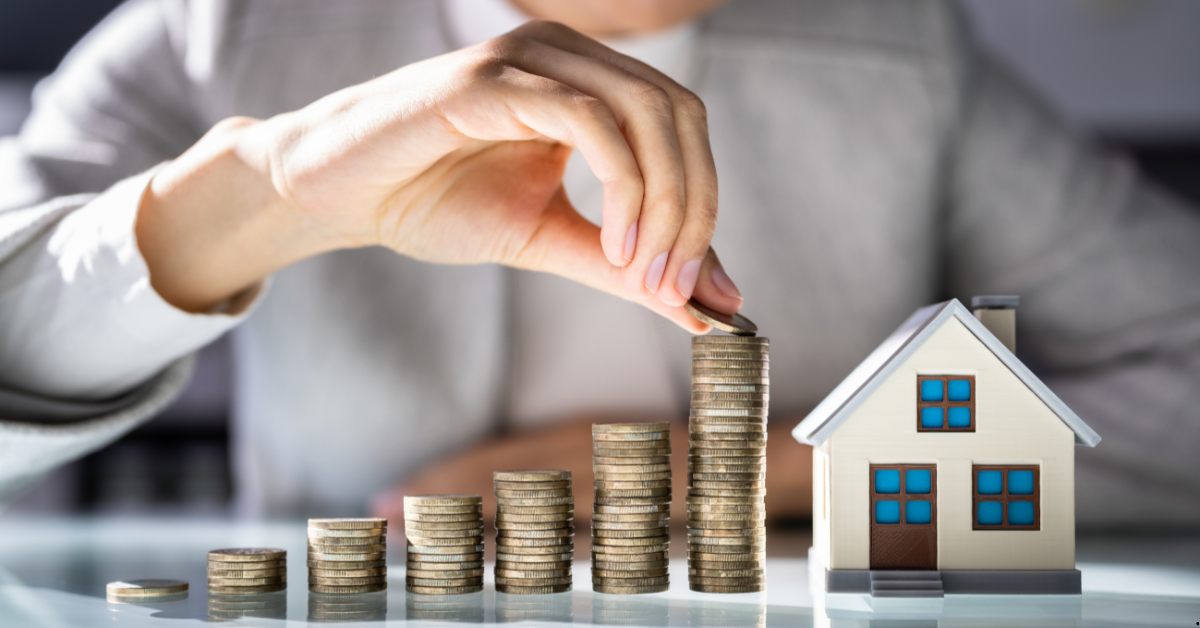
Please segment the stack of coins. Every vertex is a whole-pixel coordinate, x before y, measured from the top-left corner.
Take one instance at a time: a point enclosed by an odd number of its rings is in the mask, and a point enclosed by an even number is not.
[[[245,595],[277,592],[286,589],[286,550],[274,548],[232,548],[208,551],[207,581],[209,594],[240,594]]]
[[[613,594],[636,594],[661,592],[669,589],[668,555],[670,506],[671,502],[670,429],[668,423],[593,424],[594,501],[592,531],[592,578],[594,592]]]
[[[765,451],[767,435],[769,341],[765,338],[750,336],[699,336],[692,340],[692,395],[689,425],[688,522],[689,583],[691,590],[714,593],[738,593],[760,591],[765,587]]]
[[[308,570],[309,590],[314,593],[335,594],[361,594],[386,590],[386,542],[387,520],[382,518],[325,518],[308,520]]]
[[[548,594],[572,591],[573,531],[574,503],[571,484],[571,472],[567,470],[496,471],[493,476],[496,500],[497,560],[494,573],[497,592],[517,594]]]
[[[229,595],[209,593],[207,601],[207,618],[211,621],[233,621],[244,617],[286,619],[286,592],[243,595]]]
[[[128,604],[144,604],[148,603],[174,601],[186,599],[189,586],[187,581],[168,579],[142,579],[136,580],[109,582],[106,586],[106,599],[110,602]]]
[[[404,497],[405,529],[408,553],[406,567],[406,590],[411,593],[434,595],[453,595],[480,592],[483,587],[483,544],[484,527],[482,511],[482,497],[478,495],[422,495]]]
[[[386,593],[376,592],[350,595],[310,593],[308,600],[308,622],[313,623],[327,622],[332,623],[366,621],[380,621],[386,619],[388,607]]]

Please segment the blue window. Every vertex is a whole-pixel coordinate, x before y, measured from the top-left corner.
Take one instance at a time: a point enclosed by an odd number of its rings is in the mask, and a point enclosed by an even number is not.
[[[1040,470],[1039,466],[995,465],[973,465],[974,489],[975,518],[973,530],[1036,530],[1040,529],[1040,502],[1039,479]]]
[[[926,380],[921,382],[921,401],[928,402],[939,402],[943,400],[943,381],[939,380]]]
[[[905,471],[905,492],[908,494],[929,494],[931,491],[931,471],[924,469],[911,469]]]
[[[1033,502],[1023,501],[1010,501],[1008,504],[1008,523],[1012,526],[1030,526],[1034,524],[1035,518],[1035,511]]]
[[[890,469],[875,470],[875,492],[885,494],[898,494],[900,491],[900,470]]]
[[[948,383],[948,395],[949,401],[958,402],[969,401],[971,398],[971,381],[964,379],[951,379]]]
[[[996,470],[977,471],[977,492],[982,495],[998,495],[1002,493],[1002,471]]]
[[[900,523],[900,501],[888,500],[875,501],[875,522],[881,524],[896,524]]]
[[[931,521],[931,501],[907,501],[905,511],[905,522],[908,524],[929,524]]]
[[[974,432],[976,428],[975,403],[975,376],[965,375],[918,375],[918,423],[917,427],[919,432],[939,431],[962,432]]]
[[[981,501],[977,503],[977,522],[979,525],[992,526],[998,526],[1003,524],[1002,516],[1003,510],[1001,502],[989,501]]]

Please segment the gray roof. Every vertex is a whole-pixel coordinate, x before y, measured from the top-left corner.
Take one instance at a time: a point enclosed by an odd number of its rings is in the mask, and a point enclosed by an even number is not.
[[[1077,444],[1094,447],[1101,441],[1100,436],[1086,424],[956,299],[919,309],[857,367],[793,430],[792,434],[800,442],[816,446],[824,443],[853,412],[910,356],[948,320],[956,317],[998,358],[1050,408],[1075,434]]]

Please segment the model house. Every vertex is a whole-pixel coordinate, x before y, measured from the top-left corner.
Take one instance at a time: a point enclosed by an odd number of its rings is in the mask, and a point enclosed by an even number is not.
[[[955,299],[918,310],[792,431],[795,438],[813,446],[814,545],[809,557],[824,567],[826,591],[892,596],[940,597],[943,593],[1079,594],[1081,577],[1075,567],[1074,446],[1096,446],[1100,438],[1014,356],[1016,297],[975,297],[975,315]]]

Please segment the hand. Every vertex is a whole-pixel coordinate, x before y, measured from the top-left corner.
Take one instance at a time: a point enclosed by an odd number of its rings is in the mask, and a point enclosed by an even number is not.
[[[151,270],[152,284],[169,302],[200,311],[299,259],[335,248],[382,245],[419,260],[452,264],[494,263],[557,274],[646,305],[697,334],[709,330],[680,308],[691,295],[720,311],[737,312],[742,302],[709,246],[717,215],[717,179],[708,141],[705,111],[697,97],[652,68],[613,51],[561,25],[536,21],[490,42],[404,67],[378,79],[334,93],[303,109],[264,121],[230,120],[156,177],[139,213],[138,239]],[[561,175],[573,146],[579,149],[604,186],[603,227],[594,226],[575,211],[562,189]]]

